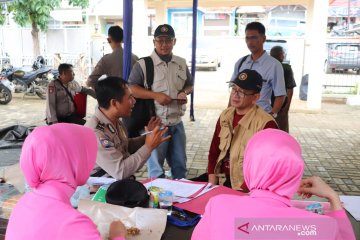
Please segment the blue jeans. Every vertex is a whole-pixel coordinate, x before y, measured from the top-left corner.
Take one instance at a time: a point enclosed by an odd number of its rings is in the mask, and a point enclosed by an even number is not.
[[[184,127],[182,121],[180,123],[174,126],[169,126],[166,135],[171,135],[171,138],[169,140],[162,143],[157,148],[153,150],[150,157],[147,162],[148,173],[148,177],[151,178],[164,177],[164,172],[163,165],[166,157],[167,162],[171,169],[172,176],[174,179],[178,179],[185,178],[187,170],[186,167],[186,163],[187,159],[186,154],[186,137]]]

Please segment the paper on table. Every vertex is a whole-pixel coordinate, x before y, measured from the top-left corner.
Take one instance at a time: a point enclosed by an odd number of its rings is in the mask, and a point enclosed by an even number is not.
[[[92,200],[81,199],[79,203],[78,210],[89,217],[96,225],[101,235],[102,239],[108,239],[108,235],[109,227],[112,221],[117,220],[122,221],[126,228],[135,227],[139,229],[140,231],[139,235],[133,236],[127,236],[126,239],[137,240],[160,239],[165,230],[167,215],[167,210],[142,208],[138,207],[134,208],[128,208],[120,206],[97,202],[91,201]]]
[[[358,221],[360,221],[360,196],[340,196],[340,198],[343,203],[343,207]]]
[[[103,177],[89,177],[88,181],[87,179],[87,184],[92,185],[105,185],[110,184],[116,181],[117,180],[113,178]]]
[[[206,185],[205,183],[189,182],[180,181],[165,179],[156,179],[154,180],[149,182],[143,185],[147,188],[147,189],[152,186],[154,186],[168,190],[173,192],[175,196],[184,197],[189,197],[204,188]]]
[[[188,198],[183,197],[179,197],[175,196],[174,198],[174,202],[180,203],[184,203],[192,200],[208,192],[209,191],[210,191],[216,188],[217,187],[219,186],[217,185],[213,185],[210,183],[208,183],[205,188],[203,188],[201,192]]]

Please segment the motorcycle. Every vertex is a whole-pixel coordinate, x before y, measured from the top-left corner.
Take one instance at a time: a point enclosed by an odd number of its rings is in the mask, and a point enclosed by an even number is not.
[[[1,75],[0,76],[0,104],[4,105],[9,103],[12,99],[12,94],[15,90],[15,87],[13,83],[8,80],[5,76]]]
[[[7,78],[9,80],[15,85],[15,93],[24,92],[24,96],[33,96],[37,95],[42,99],[46,99],[47,87],[49,83],[48,73],[52,70],[44,65],[45,62],[43,57],[39,56],[35,61],[32,67],[33,71],[26,72],[20,68],[14,68],[10,64],[5,68],[3,69],[3,73]]]

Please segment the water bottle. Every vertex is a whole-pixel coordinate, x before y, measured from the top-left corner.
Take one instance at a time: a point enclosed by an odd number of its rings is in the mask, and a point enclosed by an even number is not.
[[[165,178],[168,179],[172,179],[172,177],[171,170],[166,170],[165,173]]]
[[[82,186],[78,186],[75,192],[72,196],[70,200],[71,204],[74,208],[77,208],[80,199],[89,199],[90,197],[90,189],[88,185],[86,184]]]

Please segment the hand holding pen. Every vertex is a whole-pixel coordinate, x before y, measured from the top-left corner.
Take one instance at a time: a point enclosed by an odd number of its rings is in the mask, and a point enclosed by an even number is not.
[[[151,132],[151,134],[147,127],[145,127],[145,131],[150,133],[146,134],[145,144],[151,151],[154,149],[163,142],[166,141],[171,138],[171,135],[168,135],[164,137],[163,136],[168,130],[168,128],[166,127],[161,130],[159,126],[156,126]]]

